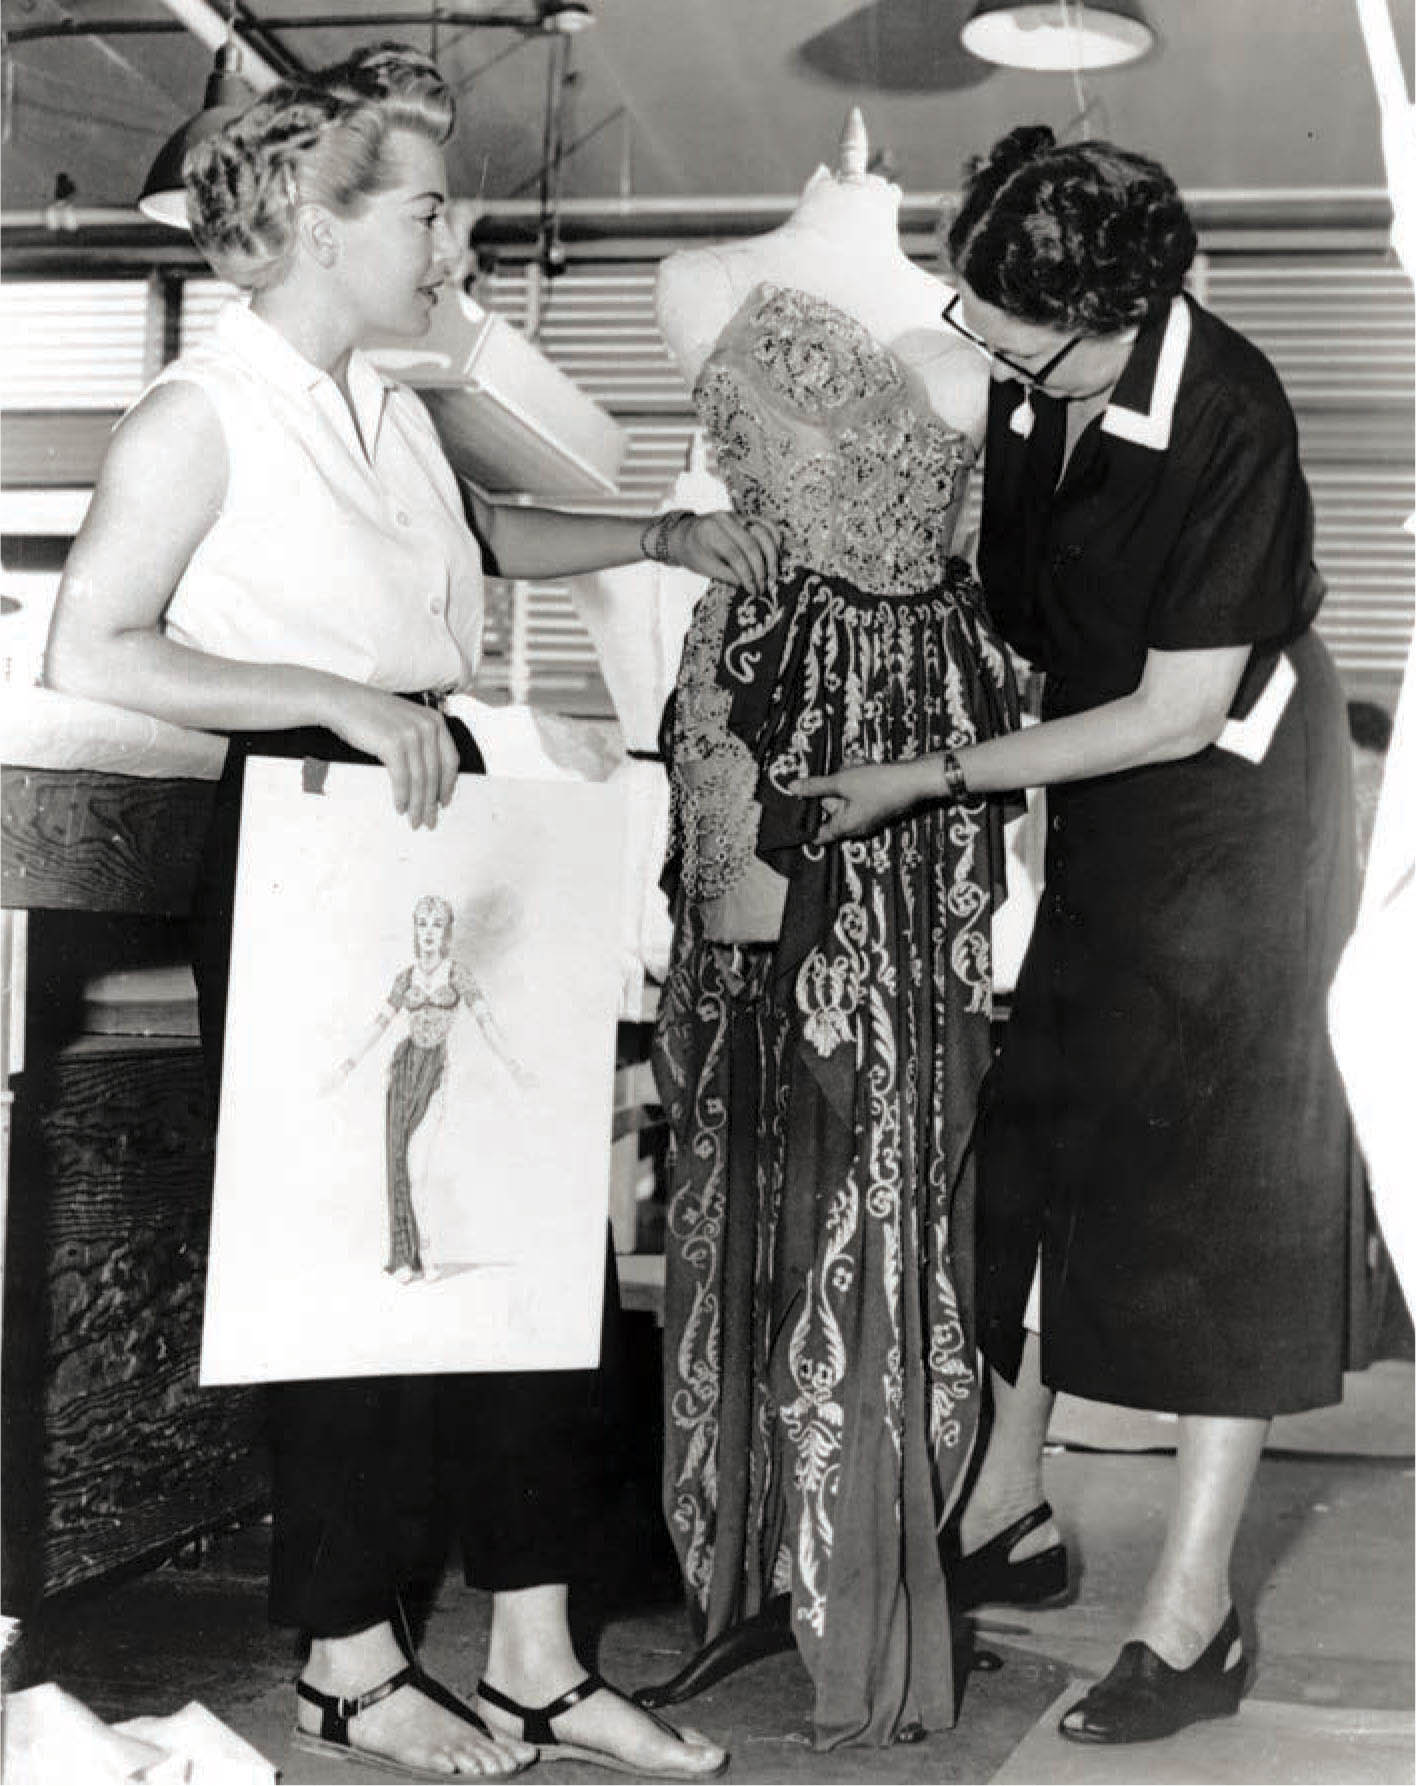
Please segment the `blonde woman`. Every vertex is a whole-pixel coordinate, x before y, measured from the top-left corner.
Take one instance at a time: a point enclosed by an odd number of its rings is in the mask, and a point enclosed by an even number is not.
[[[427,58],[388,46],[360,53],[307,89],[277,88],[192,152],[186,172],[194,237],[215,271],[251,294],[221,315],[210,344],[170,365],[117,430],[59,594],[47,664],[51,685],[231,735],[202,887],[198,965],[205,1044],[219,1066],[241,781],[249,753],[384,763],[398,812],[429,826],[480,757],[467,730],[440,710],[444,693],[470,685],[481,650],[484,568],[528,578],[592,569],[652,554],[760,589],[776,572],[772,531],[724,516],[671,515],[651,522],[492,504],[458,484],[420,403],[376,371],[361,351],[376,336],[423,333],[452,258],[443,149],[455,123],[452,94]],[[727,1762],[719,1746],[660,1724],[588,1672],[575,1656],[567,1621],[568,1582],[597,1547],[616,1306],[611,1278],[601,1372],[346,1381],[274,1386],[272,1618],[310,1633],[310,1654],[298,1686],[297,1741],[398,1777],[504,1778],[544,1753],[668,1779],[709,1776]],[[476,1711],[417,1667],[402,1605],[438,1517],[458,1526],[469,1578],[495,1595],[486,1677]]]

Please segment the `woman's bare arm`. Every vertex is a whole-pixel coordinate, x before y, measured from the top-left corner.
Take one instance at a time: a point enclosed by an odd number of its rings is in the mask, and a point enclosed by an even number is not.
[[[206,397],[194,386],[177,382],[156,387],[124,421],[115,434],[61,582],[46,655],[46,682],[54,689],[135,709],[176,724],[218,730],[261,730],[320,724],[387,765],[397,808],[416,824],[435,822],[437,808],[451,797],[458,769],[457,751],[439,714],[329,673],[290,664],[248,664],[198,651],[163,636],[161,620],[189,561],[220,512],[227,481],[225,443],[219,422]]]
[[[644,517],[588,514],[494,502],[464,484],[469,517],[489,559],[489,568],[502,577],[530,578],[572,575],[640,560]],[[778,570],[777,531],[765,522],[746,523],[729,510],[695,516],[676,527],[673,540],[676,561],[699,574],[737,584],[759,594],[775,581]]]
[[[1191,756],[1214,742],[1222,729],[1250,651],[1248,645],[1173,652],[1149,651],[1140,682],[1134,692],[1095,708],[960,749],[956,754],[970,793],[993,793],[1079,780]],[[943,797],[945,790],[943,752],[899,763],[862,765],[796,783],[793,793],[823,798],[826,814],[817,835],[823,842],[867,832],[919,801]]]

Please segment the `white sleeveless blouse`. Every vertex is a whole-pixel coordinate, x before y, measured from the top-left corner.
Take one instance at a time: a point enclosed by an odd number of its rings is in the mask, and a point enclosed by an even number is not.
[[[209,341],[172,362],[153,383],[192,382],[204,392],[218,415],[226,443],[229,481],[221,512],[190,560],[163,617],[167,636],[209,653],[247,662],[300,664],[398,693],[469,686],[480,656],[485,606],[481,553],[465,519],[460,491],[427,413],[412,391],[385,378],[358,352],[350,360],[349,387],[359,425],[333,381],[241,302],[235,300],[220,313]]]

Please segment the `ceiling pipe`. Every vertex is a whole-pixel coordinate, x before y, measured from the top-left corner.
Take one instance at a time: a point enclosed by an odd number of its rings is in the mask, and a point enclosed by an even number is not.
[[[161,0],[161,4],[188,30],[214,54],[230,41],[238,43],[241,50],[241,75],[256,92],[265,92],[282,80],[282,74],[229,24],[227,19],[205,0]]]
[[[1358,227],[1390,224],[1391,206],[1388,191],[1380,185],[1378,186],[1187,189],[1183,197],[1198,227],[1262,227],[1267,220],[1286,227]],[[597,229],[635,223],[701,233],[705,227],[729,234],[760,230],[784,219],[799,201],[799,195],[738,197],[711,195],[693,197],[638,195],[629,198],[573,197],[560,201],[561,219]],[[81,228],[147,228],[146,220],[133,207],[47,207],[0,211],[0,227],[7,231],[44,228],[52,213],[73,211]],[[541,216],[538,200],[483,199],[478,228],[523,226],[534,230]],[[942,206],[958,204],[957,192],[905,192],[900,208],[903,223],[922,225],[938,217]]]
[[[559,16],[589,17],[585,14],[529,16],[480,12],[453,5],[415,12],[403,10],[356,12],[330,12],[250,18],[237,21],[248,29],[258,26],[262,32],[334,29],[338,28],[437,27],[460,29],[472,27],[511,30],[530,36],[571,34],[553,21]],[[113,35],[169,33],[183,28],[194,29],[180,13],[177,20],[149,19],[59,19],[5,31],[8,46],[47,39]],[[178,14],[179,8],[172,4],[169,9]]]

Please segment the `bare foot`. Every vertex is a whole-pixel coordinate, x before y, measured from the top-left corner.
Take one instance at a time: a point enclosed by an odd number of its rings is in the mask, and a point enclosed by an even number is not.
[[[477,1779],[515,1773],[535,1759],[535,1747],[497,1733],[482,1734],[475,1726],[431,1698],[411,1682],[349,1719],[350,1744],[409,1767]],[[398,1673],[407,1663],[386,1624],[346,1639],[315,1640],[302,1680],[316,1692],[355,1700]],[[303,1733],[319,1735],[322,1708],[297,1697],[297,1725]]]
[[[559,1744],[614,1757],[628,1769],[663,1779],[708,1778],[720,1771],[727,1761],[727,1752],[696,1730],[686,1728],[680,1732],[615,1691],[601,1689],[554,1718],[552,1729]],[[476,1708],[493,1730],[510,1733],[516,1729],[516,1719],[502,1709],[479,1697]],[[508,1696],[533,1707],[545,1705],[558,1696],[533,1685],[522,1690],[495,1682]]]

